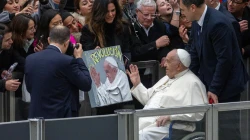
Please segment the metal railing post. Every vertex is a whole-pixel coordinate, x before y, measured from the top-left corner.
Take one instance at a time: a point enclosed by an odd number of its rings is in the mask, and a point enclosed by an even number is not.
[[[211,105],[210,107],[206,113],[206,126],[205,124],[206,128],[206,131],[205,129],[206,133],[206,140],[213,140],[213,136],[212,138],[213,134],[213,129],[212,131],[213,127],[213,122],[212,124],[213,120],[213,108]]]
[[[213,140],[218,140],[219,138],[219,127],[218,129],[219,125],[219,116],[218,115],[219,111],[217,107],[213,105],[212,114],[213,114],[212,117],[212,125],[213,127],[212,128]]]
[[[2,92],[0,92],[0,122],[4,122],[4,93]]]
[[[36,119],[29,119],[30,123],[29,122],[30,134],[30,140],[45,140],[45,123],[44,119],[40,118]]]
[[[118,110],[114,111],[118,114],[118,140],[133,140],[134,132],[134,121],[133,116],[135,111],[131,109],[121,109],[123,110]]]

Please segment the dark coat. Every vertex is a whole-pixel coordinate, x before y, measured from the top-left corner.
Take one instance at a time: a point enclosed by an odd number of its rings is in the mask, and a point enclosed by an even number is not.
[[[72,94],[79,94],[78,90],[89,91],[91,87],[91,80],[89,72],[82,59],[74,59],[73,57],[60,53],[59,49],[54,46],[48,46],[48,48],[40,52],[30,55],[26,58],[25,71],[25,80],[27,88],[31,95],[31,99],[29,115],[30,118],[38,117],[51,118],[59,118],[72,117],[72,111],[76,108],[72,104]]]
[[[191,35],[193,34],[192,46],[190,51],[191,55],[192,62],[190,68],[194,73],[198,75],[201,80],[206,86],[207,90],[217,95],[219,100],[225,100],[232,97],[239,95],[243,91],[248,80],[248,76],[243,62],[234,29],[231,23],[225,15],[218,11],[214,9],[208,8],[205,17],[202,29],[200,35],[198,34],[199,30],[199,26],[197,22],[193,22]]]

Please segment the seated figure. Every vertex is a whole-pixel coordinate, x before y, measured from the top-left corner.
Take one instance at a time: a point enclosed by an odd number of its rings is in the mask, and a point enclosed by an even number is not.
[[[203,84],[196,75],[191,72],[188,68],[191,62],[190,56],[188,52],[182,49],[174,49],[167,55],[165,64],[166,70],[166,76],[161,79],[151,88],[148,89],[141,83],[139,74],[138,69],[136,65],[130,65],[130,71],[127,70],[127,74],[128,74],[133,85],[131,91],[134,97],[138,99],[144,106],[144,109],[165,108],[169,108],[186,106],[207,104],[208,102],[205,86]],[[200,121],[203,117],[205,113],[192,113],[188,114],[183,114],[163,116],[145,117],[139,119],[139,140],[160,140],[169,135],[169,126],[171,122],[175,120],[188,121]],[[173,124],[173,129],[180,129],[190,131],[195,131],[195,125],[190,125],[178,123]]]

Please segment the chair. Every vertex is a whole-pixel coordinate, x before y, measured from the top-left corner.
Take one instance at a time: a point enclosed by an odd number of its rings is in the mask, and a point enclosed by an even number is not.
[[[205,132],[198,132],[201,131],[196,129],[194,132],[191,132],[183,130],[174,129],[173,126],[173,124],[177,122],[178,121],[175,121],[171,122],[171,123],[169,127],[169,137],[164,138],[161,140],[205,140]],[[196,122],[194,123],[198,123],[200,122]]]

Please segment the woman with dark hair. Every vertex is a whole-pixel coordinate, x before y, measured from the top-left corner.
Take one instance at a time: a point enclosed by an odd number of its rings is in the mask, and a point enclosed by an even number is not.
[[[0,0],[0,22],[3,23],[9,23],[15,16],[16,15],[23,13],[32,14],[33,12],[33,7],[31,5],[27,5],[27,6],[20,10],[20,7],[19,0]]]
[[[90,14],[87,18],[86,22],[87,24],[83,27],[82,32],[81,40],[80,41],[83,46],[83,51],[97,49],[111,46],[120,45],[123,54],[130,58],[130,50],[131,42],[130,35],[131,33],[129,27],[126,22],[122,20],[122,12],[120,8],[119,4],[117,0],[95,0],[92,8],[92,12]],[[120,104],[111,105],[106,107],[98,107],[97,109],[97,113],[98,115],[107,114],[113,114],[114,110],[123,108],[124,103],[120,103]]]
[[[82,32],[81,40],[80,41],[84,48],[82,49],[87,50],[89,50],[117,45],[120,45],[121,47],[122,52],[126,54],[130,53],[130,47],[131,43],[130,38],[130,30],[128,24],[123,20],[122,19],[122,12],[118,3],[117,0],[95,0],[94,4],[93,5],[91,14],[87,17],[86,25],[83,27]]]
[[[30,15],[24,14],[20,14],[16,16],[13,19],[11,23],[11,27],[13,31],[13,44],[14,50],[15,50],[24,58],[28,57],[26,56],[28,55],[35,52],[36,51],[32,45],[33,41],[34,41],[34,37],[36,30],[36,24],[34,20]],[[38,49],[37,51],[39,51]]]
[[[37,36],[37,40],[36,40],[35,44],[41,44],[43,47],[44,48],[48,46],[49,44],[47,38],[48,40],[50,30],[54,27],[58,25],[62,25],[63,23],[62,24],[62,19],[58,11],[52,9],[48,9],[50,10],[45,11],[41,17],[40,21],[39,28]]]
[[[74,0],[74,4],[76,9],[74,13],[72,13],[72,14],[78,22],[79,24],[79,28],[82,29],[82,28],[85,24],[85,19],[87,15],[91,13],[92,8],[94,0]]]

